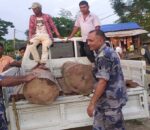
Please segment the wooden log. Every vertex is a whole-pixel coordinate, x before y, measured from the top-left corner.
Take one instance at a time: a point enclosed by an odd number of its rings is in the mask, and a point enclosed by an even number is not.
[[[127,80],[125,81],[127,88],[135,88],[141,85],[139,85],[139,84],[131,80]]]
[[[62,78],[58,78],[57,80],[63,92],[63,94],[72,94],[72,90],[70,90],[69,86],[68,88],[65,82],[63,76]]]
[[[63,89],[64,93],[67,92],[69,92],[71,90],[73,92],[84,95],[90,95],[88,94],[92,93],[94,82],[94,80],[92,72],[92,66],[88,65],[79,64],[79,63],[70,62],[66,62],[62,67],[62,73],[66,87],[61,89]]]
[[[24,85],[23,92],[23,93],[25,97],[30,103],[39,104],[49,104],[53,102],[59,95],[59,88],[53,76],[49,70],[37,69],[39,68],[35,69],[32,72],[37,74],[38,76],[39,77],[35,79]]]

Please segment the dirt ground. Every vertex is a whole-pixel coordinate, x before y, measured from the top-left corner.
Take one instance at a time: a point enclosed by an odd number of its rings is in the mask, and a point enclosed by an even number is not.
[[[150,130],[150,119],[143,119],[141,120],[133,120],[127,121],[125,122],[126,130]],[[90,127],[86,127],[73,129],[68,129],[71,130],[92,130],[92,129],[91,125]]]

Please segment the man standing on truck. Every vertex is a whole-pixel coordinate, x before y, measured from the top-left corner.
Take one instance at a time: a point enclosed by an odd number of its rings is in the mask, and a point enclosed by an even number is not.
[[[122,113],[122,107],[126,104],[127,98],[126,86],[125,85],[123,73],[121,67],[119,58],[115,51],[111,48],[106,46],[105,41],[105,36],[104,34],[101,30],[97,31],[95,30],[90,32],[87,39],[90,50],[95,51],[96,54],[95,63],[94,75],[97,81],[97,82],[94,93],[87,109],[87,112],[90,117],[94,116],[93,130],[125,130],[124,121]]]
[[[84,41],[80,42],[79,41],[80,48],[80,52],[81,56],[87,56],[90,61],[93,62],[94,62],[94,55],[93,51],[90,51],[89,47],[87,45],[87,36],[89,32],[95,29],[95,30],[99,30],[100,28],[100,23],[98,17],[94,14],[89,11],[89,6],[87,1],[81,1],[79,4],[80,10],[82,14],[80,15],[79,16],[76,21],[72,32],[68,38],[68,40],[72,38],[79,30],[80,27],[81,31],[82,39]]]
[[[0,75],[0,130],[8,130],[7,123],[7,121],[6,121],[4,113],[5,113],[5,109],[3,101],[2,87],[1,86],[13,86],[28,82],[35,78],[35,75],[31,74],[24,76],[15,76],[17,77],[11,76],[2,76]]]
[[[29,33],[30,47],[30,51],[32,55],[34,60],[39,63],[43,65],[45,65],[48,59],[48,48],[52,45],[53,39],[52,30],[55,33],[58,38],[62,38],[59,33],[55,25],[51,16],[47,14],[42,13],[42,7],[40,3],[34,2],[30,8],[28,9],[32,9],[34,13],[35,14],[30,17],[29,26]],[[42,53],[41,60],[37,51],[37,46],[41,43],[42,45]]]

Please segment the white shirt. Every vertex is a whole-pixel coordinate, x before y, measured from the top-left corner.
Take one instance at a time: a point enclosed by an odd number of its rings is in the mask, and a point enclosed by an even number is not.
[[[37,17],[36,20],[36,34],[48,34],[46,28],[44,24],[44,21],[42,17]]]
[[[115,47],[117,48],[115,49],[117,53],[123,54],[122,53],[122,48],[118,46],[119,47]]]
[[[84,42],[86,42],[87,37],[89,32],[93,30],[95,30],[96,25],[97,26],[100,26],[99,18],[95,15],[90,13],[86,18],[87,19],[84,19],[82,14],[78,17],[75,23],[76,28],[77,27],[80,27],[81,29],[81,33],[83,41]]]
[[[123,52],[121,47],[117,46],[115,49],[115,51],[116,51],[118,56],[120,57],[118,58],[122,58],[120,56]]]

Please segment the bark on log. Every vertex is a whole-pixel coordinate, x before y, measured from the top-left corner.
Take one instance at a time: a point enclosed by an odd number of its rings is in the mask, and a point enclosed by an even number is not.
[[[63,89],[64,93],[69,92],[70,92],[70,90],[73,92],[84,95],[88,95],[88,94],[92,93],[94,82],[94,80],[92,72],[92,66],[88,65],[79,64],[79,63],[70,62],[66,62],[63,66],[62,69],[62,73],[66,87],[61,89]]]
[[[39,77],[35,79],[26,84],[25,85],[23,91],[23,93],[25,97],[30,103],[39,104],[49,104],[53,102],[59,95],[59,88],[56,83],[54,78],[49,70],[38,69],[38,68],[32,71],[32,72],[36,73],[38,76]]]
[[[141,85],[139,85],[139,84],[131,80],[127,80],[125,81],[127,88],[135,88]]]

